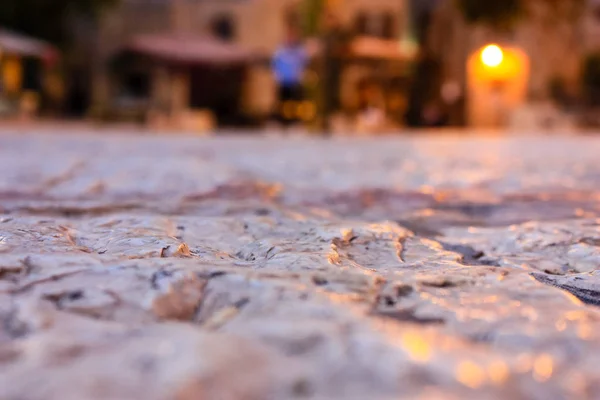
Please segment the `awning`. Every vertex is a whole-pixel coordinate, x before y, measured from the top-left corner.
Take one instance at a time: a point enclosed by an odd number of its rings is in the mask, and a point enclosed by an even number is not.
[[[357,37],[352,40],[350,44],[350,52],[351,56],[363,58],[389,60],[407,61],[413,59],[414,55],[413,52],[404,50],[399,41],[382,39],[374,37],[365,37]]]
[[[256,55],[255,53],[239,46],[216,39],[204,37],[169,35],[170,34],[150,34],[136,36],[127,44],[124,50],[169,62],[189,64],[198,64],[202,63],[213,64],[231,64],[247,62],[253,59]]]
[[[0,29],[0,54],[13,54],[28,57],[36,57],[45,59],[56,57],[57,52],[53,46],[43,41],[5,30]]]
[[[402,61],[409,61],[415,58],[415,52],[405,46],[399,41],[366,36],[357,36],[350,41],[347,55],[352,58],[364,59]],[[320,55],[323,50],[322,42],[318,39],[313,38],[307,41],[305,47],[310,57],[315,57]]]

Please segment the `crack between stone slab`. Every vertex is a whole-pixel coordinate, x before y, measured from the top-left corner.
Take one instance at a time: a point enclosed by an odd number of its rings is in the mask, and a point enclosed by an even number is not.
[[[547,276],[539,273],[532,273],[531,275],[539,282],[544,284],[550,286],[560,289],[569,293],[577,298],[586,304],[596,306],[600,306],[600,292],[593,290],[586,289],[580,288],[575,287],[575,286],[557,283]]]
[[[84,272],[89,270],[89,267],[84,269],[80,269],[72,271],[64,272],[59,274],[55,274],[47,277],[38,279],[24,284],[16,288],[7,290],[7,293],[14,295],[16,294],[20,294],[27,291],[37,285],[43,283],[55,281],[74,275]]]
[[[458,262],[463,265],[468,266],[493,266],[500,267],[500,259],[486,256],[485,252],[476,249],[469,245],[457,244],[450,244],[439,240],[437,241],[446,251],[450,251],[458,254],[462,256]]]

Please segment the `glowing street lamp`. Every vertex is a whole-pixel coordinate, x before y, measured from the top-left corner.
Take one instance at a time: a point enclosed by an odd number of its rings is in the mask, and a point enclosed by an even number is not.
[[[482,127],[504,127],[508,125],[512,112],[526,101],[527,92],[530,73],[530,64],[528,55],[521,49],[509,46],[504,47],[490,42],[482,48],[475,51],[469,56],[467,63],[467,76],[468,120],[471,126]]]
[[[487,46],[482,50],[481,55],[481,62],[486,66],[492,68],[498,67],[502,63],[504,59],[504,52],[498,45],[492,44]]]

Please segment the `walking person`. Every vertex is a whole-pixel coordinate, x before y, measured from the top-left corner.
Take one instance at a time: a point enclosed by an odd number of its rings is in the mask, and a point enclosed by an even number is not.
[[[297,29],[290,27],[288,30],[285,42],[277,49],[272,62],[272,66],[278,87],[278,115],[280,120],[285,126],[289,126],[300,121],[299,114],[300,105],[304,99],[303,79],[308,60],[308,56],[302,43]]]

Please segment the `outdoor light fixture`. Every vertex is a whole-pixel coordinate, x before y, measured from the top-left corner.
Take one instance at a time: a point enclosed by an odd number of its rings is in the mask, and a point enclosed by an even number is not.
[[[499,66],[503,62],[504,58],[504,53],[502,49],[497,45],[493,44],[485,47],[481,54],[481,60],[484,65],[488,67],[494,68]]]

